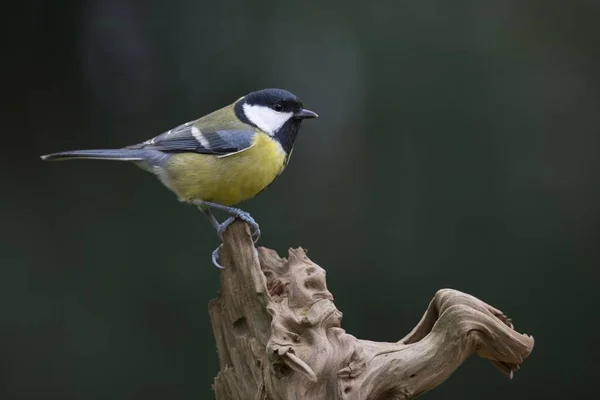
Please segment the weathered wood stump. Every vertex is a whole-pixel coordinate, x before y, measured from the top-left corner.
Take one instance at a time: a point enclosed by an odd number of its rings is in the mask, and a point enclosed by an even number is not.
[[[510,319],[497,309],[470,295],[451,289],[442,289],[436,293],[420,322],[405,338],[393,343],[374,342],[355,338],[340,327],[341,316],[326,285],[325,270],[311,261],[302,248],[290,249],[287,259],[281,258],[272,250],[254,247],[247,225],[237,220],[225,233],[221,261],[225,268],[221,273],[221,292],[210,304],[210,314],[218,351],[220,370],[214,382],[215,397],[220,400],[241,399],[364,399],[375,400],[412,398],[439,385],[473,352],[491,361],[499,370],[510,378],[533,349],[533,337],[515,331]]]

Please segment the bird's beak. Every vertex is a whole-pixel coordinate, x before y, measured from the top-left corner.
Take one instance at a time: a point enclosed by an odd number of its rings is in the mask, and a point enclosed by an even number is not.
[[[306,109],[302,109],[297,112],[293,114],[294,117],[300,119],[315,118],[319,117],[317,116],[319,115],[314,112]]]

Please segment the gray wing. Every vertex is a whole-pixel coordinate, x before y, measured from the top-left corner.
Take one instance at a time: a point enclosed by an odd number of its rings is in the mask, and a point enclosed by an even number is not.
[[[197,121],[191,121],[159,135],[154,138],[133,147],[155,150],[169,153],[182,152],[194,152],[202,154],[227,155],[247,149],[252,145],[255,136],[255,132],[251,130],[214,130],[210,132],[201,131],[194,123]]]

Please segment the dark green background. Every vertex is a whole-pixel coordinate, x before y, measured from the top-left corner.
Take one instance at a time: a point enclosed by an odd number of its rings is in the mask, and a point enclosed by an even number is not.
[[[201,212],[180,203],[149,174],[127,164],[102,162],[42,163],[39,154],[75,148],[117,147],[138,142],[227,104],[255,88],[282,87],[294,92],[321,117],[304,125],[287,172],[265,193],[241,206],[259,221],[264,233],[260,243],[284,254],[289,246],[308,247],[311,258],[328,270],[328,284],[345,316],[343,326],[356,337],[393,342],[413,328],[437,289],[449,287],[468,292],[507,312],[519,331],[535,335],[536,349],[511,382],[485,361],[472,357],[444,384],[423,397],[430,399],[590,399],[598,397],[598,286],[599,248],[600,7],[597,1],[574,0],[434,1],[145,1],[90,0],[86,1],[24,2],[25,20],[5,12],[9,45],[4,49],[2,156],[0,271],[0,399],[212,399],[210,386],[218,368],[206,305],[219,289],[218,271],[210,263],[210,253],[219,241]]]

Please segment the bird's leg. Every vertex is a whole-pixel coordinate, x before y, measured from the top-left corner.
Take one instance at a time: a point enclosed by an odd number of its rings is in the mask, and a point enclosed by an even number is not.
[[[226,206],[220,204],[202,200],[196,200],[191,203],[198,206],[206,214],[213,225],[217,230],[220,236],[230,224],[237,218],[239,218],[247,223],[251,226],[253,240],[256,243],[260,237],[261,233],[259,226],[250,214],[240,209]],[[219,224],[210,209],[214,209],[219,210],[231,215],[232,216],[223,222],[224,223]]]
[[[220,228],[220,224],[212,212],[210,208],[201,206],[197,206],[208,218],[211,224],[217,231],[218,232]]]
[[[235,219],[237,217],[248,223],[252,228],[252,234],[255,244],[260,236],[260,229],[257,223],[250,215],[250,214],[239,209],[225,206],[215,203],[200,200],[192,201],[192,204],[197,205],[200,210],[207,216],[211,224],[216,229],[222,241],[222,235],[225,230]],[[220,224],[212,212],[212,208],[228,213],[232,216]],[[219,252],[222,246],[221,244],[212,252],[212,256],[211,258],[214,265],[218,268],[223,269],[224,267],[218,262],[219,258]]]
[[[208,218],[211,224],[216,229],[218,233],[221,225],[212,212],[210,208],[203,206],[199,205],[198,207]],[[219,258],[219,252],[222,245],[219,245],[212,253],[211,259],[214,265],[218,268],[223,269],[224,267],[218,262]]]

